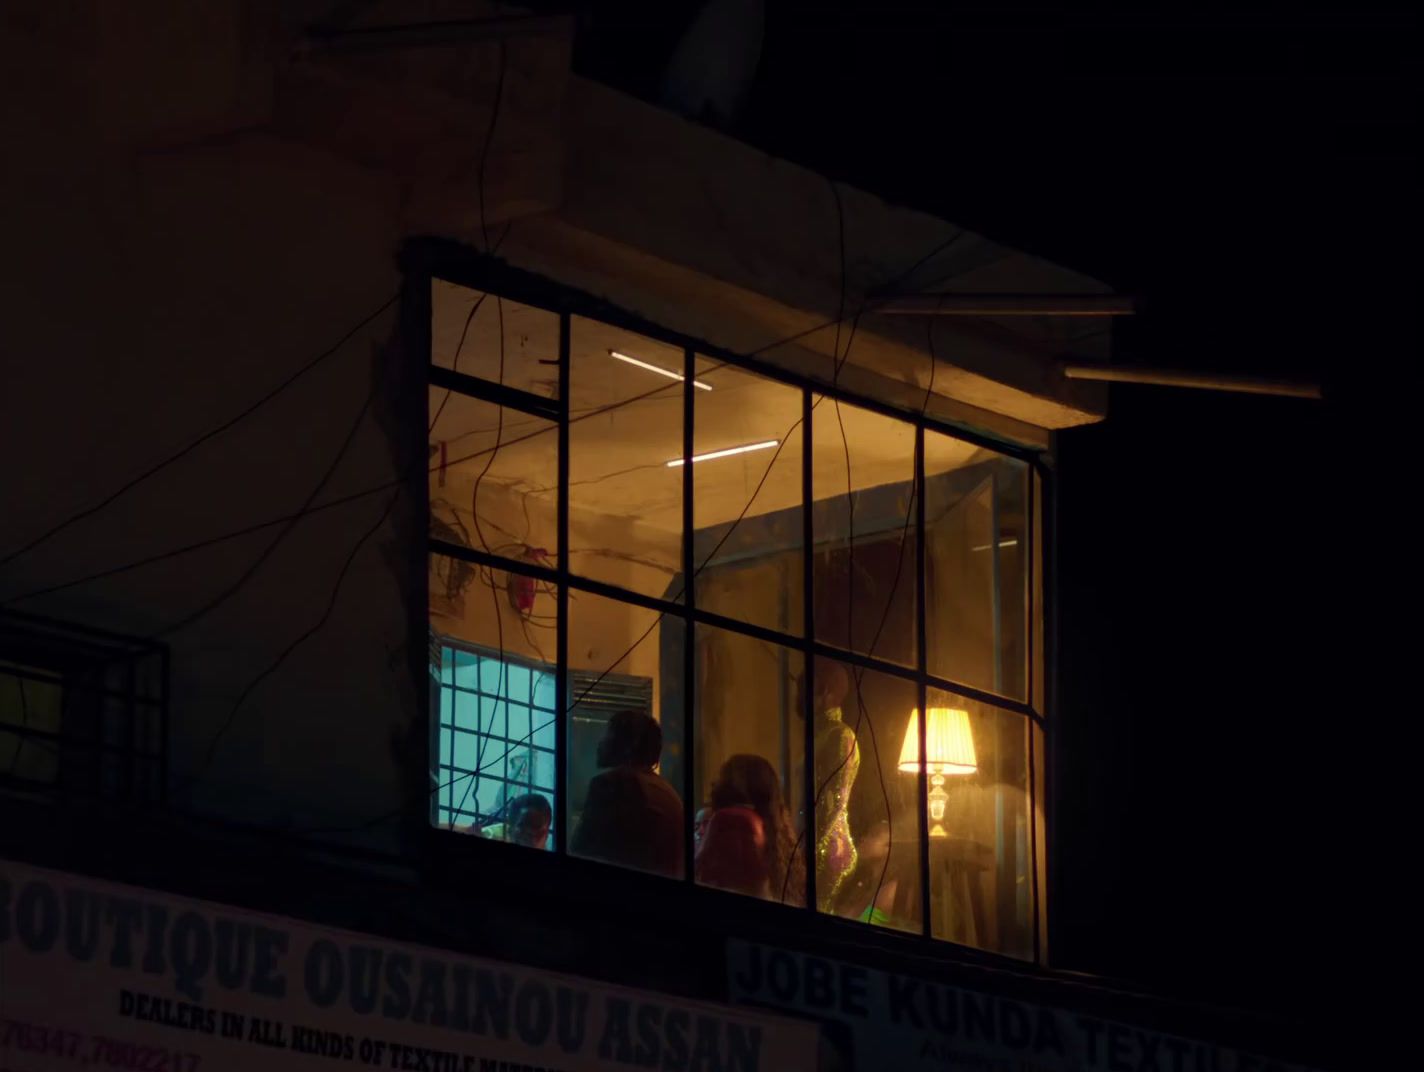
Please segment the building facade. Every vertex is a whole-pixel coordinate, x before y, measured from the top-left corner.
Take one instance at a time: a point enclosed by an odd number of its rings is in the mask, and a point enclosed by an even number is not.
[[[1102,387],[1062,378],[1059,361],[1107,354],[1103,322],[1058,315],[905,316],[885,309],[886,294],[1012,295],[1029,301],[1108,295],[1100,283],[775,159],[572,74],[569,24],[484,4],[366,5],[333,25],[325,5],[35,6],[7,29],[7,52],[30,92],[12,99],[11,281],[6,296],[4,525],[0,527],[1,970],[6,1066],[228,1067],[334,1060],[402,1068],[1285,1068],[1308,1058],[1264,1025],[1064,975],[1052,957],[1054,710],[1054,432],[1105,417]]]

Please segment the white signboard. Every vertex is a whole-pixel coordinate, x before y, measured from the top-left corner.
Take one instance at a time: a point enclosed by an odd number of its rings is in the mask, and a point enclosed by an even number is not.
[[[1301,1068],[1239,1051],[1063,1010],[826,959],[734,940],[729,943],[729,977],[732,999],[799,1012],[821,1021],[828,1053],[826,1067],[833,1069],[963,1072],[1307,1072]]]
[[[813,1025],[747,1010],[688,1001],[371,937],[0,860],[0,1070],[24,1072],[89,1068],[152,1072],[277,1072],[346,1067],[435,1072],[573,1072],[653,1068],[675,1072],[774,1072],[814,1068],[818,1036]]]

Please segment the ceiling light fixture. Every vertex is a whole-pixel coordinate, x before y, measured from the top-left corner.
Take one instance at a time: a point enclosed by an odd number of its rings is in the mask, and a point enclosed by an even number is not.
[[[652,364],[614,350],[608,350],[612,358],[677,381],[683,381],[686,377],[681,373]],[[708,391],[712,390],[711,386],[700,381],[694,379],[693,384],[696,388]]]
[[[998,541],[998,547],[1010,547],[1018,545],[1018,539],[1010,537]],[[992,545],[988,544],[972,546],[971,550],[977,552],[987,551],[992,549]]]
[[[778,447],[780,440],[773,439],[695,455],[690,459],[694,463],[707,460],[711,460],[756,451]],[[665,463],[668,468],[682,466],[685,460],[680,457],[669,460]]]

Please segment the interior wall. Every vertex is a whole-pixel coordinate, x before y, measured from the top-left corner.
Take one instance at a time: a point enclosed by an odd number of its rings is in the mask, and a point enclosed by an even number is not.
[[[653,617],[640,607],[576,591],[570,597],[569,646],[571,667],[598,672],[606,670],[648,678],[653,682],[654,716],[661,717],[659,629],[639,641]],[[507,598],[510,573],[494,571],[495,594],[490,593],[490,571],[475,570],[459,607],[438,618],[436,628],[474,644],[498,649],[502,635],[504,650],[553,665],[555,652],[552,618],[557,608],[552,585],[540,585],[533,611],[540,623],[525,622]],[[482,483],[479,500],[482,523],[492,544],[497,533],[525,536],[549,552],[548,566],[553,567],[554,509],[547,499],[533,495],[526,499],[512,488]],[[660,535],[623,519],[584,513],[570,518],[571,549],[645,547]],[[606,555],[600,579],[632,588],[666,589],[671,580],[667,572],[629,557]],[[441,489],[473,536],[473,522],[466,506],[473,492],[473,479],[463,472]],[[573,570],[579,571],[579,556],[574,556]],[[432,580],[432,591],[438,591],[438,580]]]
[[[802,652],[720,629],[698,628],[696,641],[697,761],[695,788],[703,802],[724,760],[737,753],[762,755],[777,769],[788,797],[796,792],[795,773],[803,748],[801,723],[794,710],[796,700],[795,679],[803,669]],[[697,604],[700,608],[761,622],[786,622],[788,601],[801,599],[800,555],[783,552],[744,564],[719,568],[704,574],[697,584]]]

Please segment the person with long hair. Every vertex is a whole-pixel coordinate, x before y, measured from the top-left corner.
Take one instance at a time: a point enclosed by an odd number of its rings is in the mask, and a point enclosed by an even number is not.
[[[796,903],[804,896],[804,879],[792,872],[798,868],[799,854],[793,859],[796,840],[778,776],[771,764],[761,756],[743,753],[730,756],[722,765],[709,794],[710,817],[696,856],[696,876],[700,883],[767,899]]]

